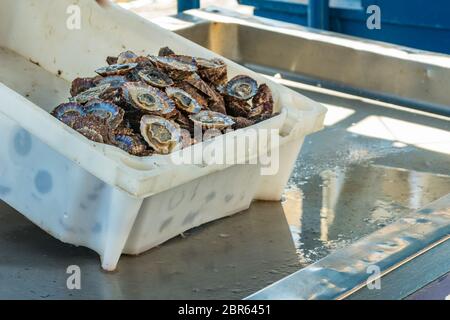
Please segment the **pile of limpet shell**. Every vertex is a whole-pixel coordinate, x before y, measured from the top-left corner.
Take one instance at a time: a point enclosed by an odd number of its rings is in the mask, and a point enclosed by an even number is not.
[[[244,128],[273,116],[273,100],[271,91],[266,84],[259,85],[251,77],[240,75],[228,80],[226,63],[219,58],[207,59],[175,54],[172,50],[167,47],[160,49],[158,56],[139,56],[130,51],[123,52],[117,57],[107,57],[108,66],[95,70],[98,76],[87,78],[78,78],[72,81],[70,102],[61,104],[52,111],[52,115],[92,141],[116,146],[133,155],[140,156],[148,156],[154,154],[167,154],[195,143],[194,126],[199,126],[203,130],[214,129],[220,133],[226,130]]]

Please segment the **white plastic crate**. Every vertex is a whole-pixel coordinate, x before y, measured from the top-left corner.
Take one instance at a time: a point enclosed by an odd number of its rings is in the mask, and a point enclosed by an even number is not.
[[[92,70],[104,65],[105,56],[117,54],[126,48],[139,53],[156,53],[161,46],[168,46],[178,53],[206,57],[215,57],[213,53],[116,6],[103,9],[91,0],[1,0],[0,5],[0,138],[0,198],[9,204],[47,232],[64,242],[88,247],[100,253],[104,270],[114,270],[122,253],[139,254],[193,227],[247,209],[254,199],[279,201],[306,134],[322,129],[325,108],[301,95],[268,80],[226,59],[231,77],[237,74],[248,74],[261,83],[267,83],[274,93],[276,109],[281,115],[257,125],[258,128],[280,128],[279,169],[275,175],[261,175],[261,164],[173,164],[169,155],[144,158],[133,157],[116,148],[89,141],[51,116],[48,112],[67,99],[71,80],[76,77],[92,75]],[[81,19],[80,29],[68,29],[67,20],[80,7]],[[243,130],[228,134],[235,137],[244,134]],[[246,157],[257,157],[250,147]],[[207,143],[211,146],[220,142],[219,138]],[[205,143],[193,147],[203,147]]]

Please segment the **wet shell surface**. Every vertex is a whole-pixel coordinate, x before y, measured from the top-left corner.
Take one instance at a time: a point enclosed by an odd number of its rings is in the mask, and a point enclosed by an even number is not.
[[[200,112],[202,108],[202,106],[190,95],[185,91],[181,89],[172,87],[166,89],[166,93],[175,103],[178,108],[188,113],[194,114]]]
[[[197,68],[193,60],[191,61],[187,61],[183,59],[172,56],[149,56],[149,58],[157,67],[166,72],[173,78],[177,79],[181,79],[186,76],[197,71]]]
[[[210,98],[210,99],[215,100],[219,99],[219,93],[217,92],[202,79],[198,74],[194,73],[185,78],[184,81],[185,81],[190,84],[198,90]]]
[[[160,88],[165,88],[173,85],[175,83],[174,82],[168,75],[161,71],[155,68],[148,68],[138,71],[138,77],[144,82],[152,86],[154,86]]]
[[[72,102],[83,104],[84,104],[93,99],[99,99],[101,95],[107,91],[110,87],[112,85],[108,84],[104,84],[104,85],[97,86],[87,90],[69,99]]]
[[[124,120],[120,126],[114,130],[114,134],[117,135],[130,135],[134,134],[134,132],[132,128],[129,125],[126,119],[124,119]]]
[[[72,124],[71,127],[83,135],[90,140],[100,143],[111,143],[111,137],[112,133],[104,121],[93,115],[89,115],[77,118]]]
[[[274,103],[272,93],[269,87],[265,84],[261,84],[258,89],[257,94],[252,98],[253,112],[249,116],[250,118],[254,118],[258,117],[262,115],[272,115],[274,106]]]
[[[135,63],[137,58],[138,58],[138,55],[131,51],[127,51],[120,53],[119,56],[118,55],[116,64],[124,64]]]
[[[234,117],[232,118],[235,123],[232,127],[234,130],[240,129],[251,126],[255,124],[255,121],[244,117]]]
[[[251,111],[251,107],[245,100],[241,100],[237,98],[230,96],[225,97],[227,114],[237,117],[245,117],[247,118]]]
[[[189,118],[193,121],[195,125],[200,125],[204,129],[215,129],[222,130],[227,128],[233,126],[235,122],[234,122],[232,118],[226,115],[217,112],[205,110],[193,115],[190,115]]]
[[[158,89],[141,82],[127,82],[122,88],[124,97],[127,102],[128,103],[135,108],[144,112],[153,114],[157,114],[161,115],[165,117],[169,117],[173,116],[176,112],[175,105],[173,101],[168,98],[166,94],[162,91]]]
[[[51,114],[58,119],[66,124],[70,126],[76,118],[82,117],[86,115],[86,113],[82,105],[75,103],[64,103],[62,104],[61,104],[52,111]]]
[[[163,47],[159,50],[158,55],[159,56],[166,56],[173,55],[176,53],[170,49],[170,48],[166,46],[167,47]]]
[[[227,80],[227,67],[224,61],[220,59],[211,59],[195,58],[198,70],[199,75],[204,79],[217,86],[226,84]]]
[[[150,154],[146,143],[140,137],[136,135],[131,133],[125,134],[116,134],[114,140],[114,144],[123,150],[133,155],[139,156],[148,155]]]
[[[117,64],[118,58],[116,57],[110,56],[109,55],[106,59],[107,64],[110,65]]]
[[[207,97],[198,90],[193,86],[185,81],[180,81],[175,84],[175,87],[179,88],[183,90],[192,96],[202,107],[202,108],[206,108],[208,106],[208,102]]]
[[[72,97],[77,95],[83,92],[96,86],[94,78],[76,78],[76,79],[72,81],[70,92]]]
[[[255,96],[257,92],[258,88],[257,82],[253,79],[247,76],[243,75],[238,75],[229,81],[226,86],[225,91],[227,95],[243,100],[248,100]]]
[[[103,120],[108,124],[111,129],[115,129],[122,123],[124,115],[124,110],[116,105],[105,101],[99,100],[92,100],[84,106],[85,113],[93,115]]]
[[[178,111],[177,115],[174,117],[174,121],[179,125],[181,129],[183,129],[193,133],[194,128],[194,124],[184,112]]]
[[[210,110],[221,113],[226,114],[226,110],[224,100],[222,96],[212,87],[207,84],[199,75],[195,73],[185,78],[185,82],[186,82],[195,88],[203,94],[208,97],[208,106]]]
[[[97,86],[101,86],[107,84],[109,84],[111,88],[115,88],[113,89],[120,88],[125,82],[126,84],[127,80],[124,76],[109,76],[97,80],[96,83]]]
[[[139,65],[136,63],[129,63],[127,64],[115,64],[103,67],[96,70],[94,71],[97,73],[102,76],[104,76],[123,75],[129,72]]]
[[[141,122],[140,130],[141,134],[147,143],[157,152],[163,154],[168,154],[175,150],[181,148],[182,139],[179,125],[170,120],[158,116],[146,115],[142,117]]]

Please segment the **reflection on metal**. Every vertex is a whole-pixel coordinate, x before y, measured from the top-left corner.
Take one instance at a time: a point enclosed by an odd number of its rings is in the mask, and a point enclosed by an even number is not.
[[[320,173],[321,178],[323,182],[322,185],[322,207],[320,211],[320,225],[321,233],[320,240],[324,242],[329,241],[329,226],[333,225],[335,218],[335,211],[334,209],[339,198],[345,177],[345,174],[337,174],[331,170],[328,169]]]
[[[338,155],[328,158],[315,148],[315,152],[329,160],[329,168],[321,169],[322,163],[316,162],[312,168],[310,160],[301,158],[290,181],[283,205],[302,266],[306,266],[323,258],[334,251],[347,246],[397,220],[408,215],[412,212],[445,195],[450,191],[450,176],[425,172],[421,172],[382,165],[370,164],[373,150],[362,149],[360,144],[352,145],[352,149],[340,163],[336,163]],[[392,150],[381,150],[387,154],[402,158],[405,151],[399,151],[392,147]],[[332,148],[331,143],[322,138],[325,149]]]
[[[426,295],[422,296],[419,292],[425,293],[429,288],[428,284],[435,281],[434,285],[442,280],[442,276],[448,273],[450,269],[450,241],[445,241],[405,264],[386,275],[381,280],[381,288],[378,290],[371,290],[367,287],[364,287],[345,298],[351,300],[382,300],[405,299],[425,299],[423,298],[442,300],[449,292],[450,276],[447,283],[442,283],[441,293],[433,296]],[[417,291],[418,295],[411,295]],[[425,286],[424,290],[419,290]]]
[[[272,74],[279,73],[284,77],[351,93],[378,99],[427,111],[450,115],[450,97],[447,91],[447,84],[450,80],[450,58],[445,55],[429,53],[328,32],[322,32],[286,23],[245,16],[221,10],[215,9],[214,13],[203,10],[190,10],[176,17],[178,21],[163,19],[154,21],[164,27],[169,28],[203,46],[240,63],[258,66],[258,71]],[[181,21],[197,22],[194,27],[183,28]]]
[[[383,276],[441,243],[450,239],[450,194],[449,194],[411,215],[400,219],[384,228],[377,231],[348,247],[331,254],[325,258],[252,295],[247,299],[342,299],[366,285],[369,276],[368,267],[375,265],[379,267]]]

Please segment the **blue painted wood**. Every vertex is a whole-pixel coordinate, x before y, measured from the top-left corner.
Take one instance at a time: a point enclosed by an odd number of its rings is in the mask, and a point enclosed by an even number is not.
[[[307,6],[305,5],[307,1],[302,2],[294,0],[281,0],[283,1],[277,0],[238,0],[239,3],[252,6],[259,9],[263,9],[281,12],[296,14],[307,14]]]
[[[330,11],[329,30],[370,39],[394,43],[420,49],[446,53],[450,54],[450,9],[450,1],[446,0],[397,0],[330,0]],[[260,15],[265,17],[308,26],[308,10],[307,1],[281,0],[238,0],[243,4],[255,6],[255,15]],[[366,12],[368,5],[379,5],[381,12],[381,30],[369,30],[365,24],[369,16]]]
[[[178,13],[180,13],[187,10],[200,8],[200,0],[178,0],[177,5]]]
[[[307,25],[307,15],[305,14],[301,15],[301,14],[296,15],[292,14],[288,14],[281,12],[277,12],[265,9],[255,9],[254,12],[255,15],[262,17],[279,20],[291,23],[293,23],[301,25]]]
[[[322,29],[327,30],[329,27],[329,0],[310,0],[308,6],[308,26],[314,28]]]

